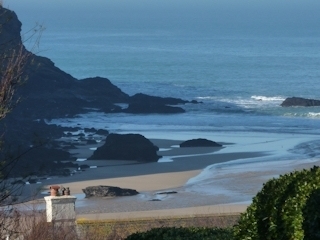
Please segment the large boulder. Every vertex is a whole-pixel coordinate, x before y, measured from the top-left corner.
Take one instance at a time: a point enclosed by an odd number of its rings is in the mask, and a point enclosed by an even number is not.
[[[85,197],[87,198],[96,197],[107,197],[126,196],[131,196],[139,194],[136,190],[130,189],[121,188],[112,186],[105,186],[99,185],[101,186],[93,186],[87,187],[84,189],[81,190],[85,193]]]
[[[104,145],[100,147],[95,150],[93,155],[89,159],[117,160],[129,160],[145,162],[156,162],[161,157],[156,154],[159,148],[153,144],[150,140],[139,134],[109,134],[106,139],[106,141]]]
[[[291,98],[286,98],[281,104],[282,107],[302,106],[305,107],[320,106],[320,100],[308,99],[297,97],[289,97]]]
[[[181,147],[222,147],[222,145],[213,141],[205,139],[199,138],[197,139],[188,140],[186,141],[181,143],[180,146]]]

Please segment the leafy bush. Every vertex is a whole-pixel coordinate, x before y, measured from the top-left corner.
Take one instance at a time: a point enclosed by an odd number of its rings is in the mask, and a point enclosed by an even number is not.
[[[241,216],[239,222],[234,228],[235,239],[240,240],[252,240],[291,239],[320,239],[320,219],[319,202],[320,196],[319,192],[320,188],[320,167],[313,167],[312,169],[293,172],[268,181],[263,187],[261,191],[253,198],[253,202]]]
[[[320,239],[320,207],[319,209],[320,203],[320,189],[316,189],[310,196],[303,210],[303,214],[304,218],[303,226],[305,237],[304,239],[314,239],[312,240]]]
[[[155,228],[150,230],[150,231],[132,234],[125,239],[130,240],[192,240],[196,239],[207,240],[232,240],[233,235],[231,229],[209,228],[184,228],[166,227],[164,228]]]

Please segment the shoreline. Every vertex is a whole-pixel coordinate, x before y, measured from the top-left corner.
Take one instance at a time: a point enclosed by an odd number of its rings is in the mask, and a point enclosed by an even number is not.
[[[202,147],[180,148],[170,145],[173,143],[181,143],[177,140],[155,139],[149,139],[156,143],[161,150],[158,154],[164,156],[157,162],[152,162],[148,163],[132,161],[106,160],[86,160],[81,162],[95,168],[90,168],[85,171],[77,173],[72,176],[64,178],[57,178],[47,180],[43,188],[49,187],[50,185],[57,184],[69,187],[74,194],[81,194],[83,187],[97,185],[103,185],[116,186],[126,188],[133,188],[139,191],[155,191],[168,189],[182,187],[192,178],[200,174],[207,166],[215,164],[227,162],[241,158],[254,158],[267,155],[259,152],[219,153],[224,148],[210,147]],[[88,146],[82,146],[75,150],[71,150],[79,152],[79,158],[86,158],[91,154]],[[172,159],[170,161],[160,161],[164,158]],[[168,150],[169,145],[172,147]]]
[[[155,143],[161,150],[159,154],[174,161],[150,163],[138,163],[130,161],[91,160],[84,161],[85,164],[96,165],[97,168],[87,170],[69,177],[49,179],[42,183],[42,192],[46,191],[50,185],[62,185],[71,189],[71,195],[77,196],[76,206],[77,216],[82,217],[108,218],[147,217],[157,217],[172,213],[178,216],[185,211],[184,215],[188,216],[189,212],[215,214],[214,210],[210,213],[204,209],[217,209],[220,206],[227,205],[226,209],[232,209],[239,205],[242,206],[241,211],[245,210],[252,198],[261,188],[263,183],[273,177],[288,172],[295,168],[299,169],[310,165],[319,164],[319,160],[315,159],[310,161],[298,160],[289,160],[282,157],[286,155],[290,159],[290,154],[286,151],[306,139],[299,136],[290,140],[286,134],[260,134],[255,133],[231,136],[226,133],[223,138],[219,136],[212,137],[207,139],[225,143],[224,148],[200,148],[178,149],[176,145],[183,140],[152,138],[146,134],[140,133]],[[136,189],[140,194],[135,196],[98,199],[85,199],[81,190],[87,186],[105,185]],[[86,145],[72,151],[78,151],[78,157],[87,158],[92,152],[92,146]],[[176,194],[170,194],[158,195],[159,191],[176,191]],[[198,136],[206,138],[205,134],[199,132]],[[276,158],[280,158],[279,162],[273,162]],[[287,144],[285,148],[279,144]],[[186,137],[179,134],[178,138]],[[45,195],[40,195],[40,199]]]

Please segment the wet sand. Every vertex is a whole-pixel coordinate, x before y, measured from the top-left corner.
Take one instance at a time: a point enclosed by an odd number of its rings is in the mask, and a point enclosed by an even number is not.
[[[211,148],[207,147],[189,148],[181,148],[177,146],[182,140],[151,139],[160,148],[159,155],[163,156],[159,162],[147,163],[140,163],[132,161],[94,160],[82,161],[92,167],[83,172],[76,172],[73,176],[61,178],[53,178],[42,182],[41,191],[47,191],[50,185],[59,185],[70,188],[71,194],[77,196],[76,207],[77,217],[91,219],[116,219],[176,216],[186,216],[208,214],[227,214],[243,212],[250,203],[251,198],[261,189],[263,183],[274,176],[296,169],[311,166],[318,162],[301,163],[278,165],[273,168],[261,166],[256,169],[250,162],[256,163],[256,159],[271,156],[269,149],[273,149],[276,144],[280,146],[276,141],[267,141],[259,139],[249,142],[253,138],[243,141],[244,145],[223,142],[224,148]],[[85,199],[82,189],[89,186],[96,186],[103,185],[134,189],[141,193],[135,196],[97,199]],[[84,159],[92,155],[94,145],[82,145],[72,151],[79,158]],[[206,174],[205,170],[209,165],[219,166],[213,175],[208,178],[214,183],[197,182],[201,176]],[[249,162],[244,164],[230,164],[239,160]],[[224,169],[224,162],[228,167]],[[264,142],[269,144],[266,148]],[[163,192],[175,192],[171,194]],[[257,143],[262,147],[257,147]]]
[[[160,148],[159,155],[163,156],[159,162],[147,163],[141,163],[132,161],[100,160],[88,160],[81,162],[97,168],[89,168],[82,172],[76,172],[73,176],[61,178],[54,178],[44,181],[41,187],[41,192],[46,192],[50,185],[59,185],[70,188],[71,194],[77,196],[76,209],[79,218],[105,218],[103,219],[162,216],[168,215],[170,216],[200,214],[218,214],[236,212],[242,212],[245,208],[246,204],[234,205],[223,205],[231,200],[221,196],[202,196],[185,191],[184,187],[188,180],[200,174],[203,169],[210,165],[229,161],[241,158],[253,158],[265,155],[263,152],[239,152],[220,154],[219,152],[224,148],[214,147],[205,147],[179,148],[177,145],[182,141],[157,139],[153,139],[154,144]],[[96,186],[99,185],[115,186],[123,188],[129,188],[137,190],[140,194],[135,196],[114,198],[94,199],[85,199],[82,189],[89,186]],[[72,151],[78,158],[83,159],[91,156],[93,145],[83,145]],[[174,194],[157,194],[160,192],[172,191],[178,192]]]

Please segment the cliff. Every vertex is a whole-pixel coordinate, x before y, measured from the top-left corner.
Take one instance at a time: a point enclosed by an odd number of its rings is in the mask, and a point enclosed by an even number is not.
[[[190,101],[172,98],[151,97],[143,94],[130,97],[106,78],[96,77],[79,80],[59,69],[50,59],[33,54],[29,52],[24,48],[20,33],[21,29],[21,23],[14,12],[0,6],[0,56],[5,56],[11,53],[15,49],[20,49],[23,53],[27,53],[28,57],[25,63],[22,76],[23,84],[17,87],[13,102],[19,101],[5,118],[0,123],[5,144],[3,148],[2,154],[10,148],[17,154],[17,149],[19,148],[18,156],[22,152],[28,151],[30,145],[34,146],[34,136],[41,140],[41,145],[47,148],[55,148],[51,140],[63,136],[63,129],[58,127],[50,126],[46,125],[44,120],[47,119],[70,117],[92,111],[98,111],[110,114],[119,112],[130,113],[163,113],[168,114],[185,112],[181,106],[170,106],[177,104],[181,105]],[[119,107],[118,103],[126,103],[129,107],[124,109]],[[0,72],[0,79],[3,79],[3,72]],[[66,160],[62,158],[57,156],[57,160]],[[145,103],[146,98],[148,99],[148,107]],[[26,158],[28,154],[23,154],[23,158]],[[67,156],[60,153],[59,156]],[[33,159],[37,157],[34,153]],[[32,160],[27,158],[27,162]],[[40,155],[43,156],[43,150]]]

